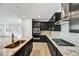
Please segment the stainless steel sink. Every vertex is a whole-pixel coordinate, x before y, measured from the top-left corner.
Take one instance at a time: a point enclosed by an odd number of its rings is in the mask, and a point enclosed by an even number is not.
[[[59,46],[75,46],[75,45],[62,39],[51,39]]]
[[[14,48],[25,42],[27,40],[20,40],[18,41],[17,41],[5,47],[6,48]]]

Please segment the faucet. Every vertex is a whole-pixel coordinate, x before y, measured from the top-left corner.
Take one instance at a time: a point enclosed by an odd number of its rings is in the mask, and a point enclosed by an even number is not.
[[[12,44],[14,41],[14,34],[12,32]]]

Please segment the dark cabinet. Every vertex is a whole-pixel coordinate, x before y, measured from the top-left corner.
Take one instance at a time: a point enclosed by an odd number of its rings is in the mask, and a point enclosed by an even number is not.
[[[50,28],[51,31],[61,31],[61,25],[51,25]]]
[[[57,50],[59,49],[55,49],[56,53],[56,56],[62,56],[62,54]]]
[[[47,40],[48,47],[52,56],[62,56],[62,55],[59,51],[53,44],[50,40]]]
[[[61,25],[55,25],[51,26],[55,28],[52,29],[55,31],[61,31]]]
[[[29,56],[32,50],[32,46],[33,48],[32,44],[33,46],[32,41],[31,39],[27,44],[26,44],[18,51],[13,55],[16,56]]]
[[[55,12],[55,22],[59,21],[60,19],[61,21],[61,12],[57,12],[56,14]]]
[[[23,48],[20,50],[15,54],[12,56],[24,56],[24,48]]]
[[[49,22],[40,22],[40,30],[49,30]]]
[[[61,20],[61,12],[57,12],[50,18],[49,23],[49,30],[52,31],[61,31],[61,25],[57,24],[54,24],[57,22]]]
[[[31,41],[30,42],[29,41],[25,47],[24,46],[25,50],[24,48],[25,53],[24,51],[24,56],[29,56],[32,50],[32,45],[33,45]]]
[[[56,56],[56,53],[54,45],[48,40],[47,45],[48,43],[48,47],[52,56]]]
[[[54,15],[50,18],[49,22],[50,20],[53,24],[58,21],[61,20],[61,12],[58,12],[54,13]]]

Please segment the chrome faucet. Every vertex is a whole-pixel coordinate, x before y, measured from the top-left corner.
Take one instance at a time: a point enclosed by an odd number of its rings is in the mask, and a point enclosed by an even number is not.
[[[12,32],[12,44],[14,41],[14,34]]]

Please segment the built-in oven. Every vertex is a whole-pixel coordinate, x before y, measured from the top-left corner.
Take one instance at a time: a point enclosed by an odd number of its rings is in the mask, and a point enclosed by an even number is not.
[[[40,40],[40,22],[38,21],[32,21],[32,31],[33,39],[36,40]]]

